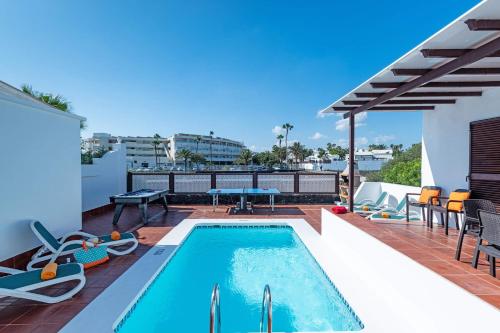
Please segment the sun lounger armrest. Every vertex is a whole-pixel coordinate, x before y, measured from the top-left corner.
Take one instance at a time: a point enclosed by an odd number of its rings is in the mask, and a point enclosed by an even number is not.
[[[50,262],[55,262],[55,261],[60,255],[68,246],[77,244],[78,245],[82,245],[83,241],[81,240],[71,240],[73,241],[64,242],[66,243],[62,244],[55,254],[54,254],[52,260],[51,258]],[[93,243],[85,241],[86,245],[90,247],[93,247],[94,245]]]
[[[3,273],[12,275],[22,273],[26,272],[25,271],[11,268],[5,267],[0,267],[0,273]]]
[[[93,238],[97,237],[97,236],[87,233],[80,231],[75,231],[77,232],[72,232],[65,235],[60,239],[60,242],[63,243],[70,237],[79,236],[87,238]]]

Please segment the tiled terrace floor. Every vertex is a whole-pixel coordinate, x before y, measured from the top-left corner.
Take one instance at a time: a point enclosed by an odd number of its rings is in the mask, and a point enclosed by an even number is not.
[[[87,283],[84,289],[72,299],[58,304],[46,305],[35,302],[8,298],[0,300],[0,333],[9,332],[41,332],[45,333],[56,332],[96,297],[154,244],[185,218],[264,218],[268,217],[281,218],[303,218],[320,233],[320,216],[322,205],[290,205],[286,206],[278,206],[276,212],[272,213],[267,209],[259,209],[254,215],[232,215],[227,213],[227,207],[221,206],[214,213],[211,206],[171,206],[168,214],[164,213],[160,206],[150,206],[150,224],[146,227],[137,227],[139,212],[133,208],[126,208],[122,216],[118,229],[123,232],[134,228],[141,245],[133,254],[122,257],[114,257],[110,262],[86,271]],[[500,308],[500,279],[489,277],[487,264],[483,259],[478,270],[471,268],[470,263],[473,244],[472,239],[465,239],[462,261],[458,262],[453,259],[457,232],[452,230],[449,237],[444,236],[442,228],[428,229],[421,224],[370,222],[356,215],[347,214],[343,216],[349,222],[448,279],[488,302]],[[84,223],[84,231],[97,234],[109,233],[112,229],[111,221],[113,212],[109,211],[86,219]],[[52,289],[47,291],[55,294],[62,289]]]

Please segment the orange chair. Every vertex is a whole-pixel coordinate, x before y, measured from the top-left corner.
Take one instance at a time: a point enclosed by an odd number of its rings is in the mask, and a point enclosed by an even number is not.
[[[441,187],[435,186],[423,186],[420,193],[406,193],[406,221],[409,222],[409,218],[410,206],[417,207],[421,208],[422,212],[422,217],[423,221],[426,221],[425,214],[425,209],[429,207],[429,205],[433,203],[437,203],[439,201],[434,197],[439,197],[441,193]],[[411,196],[416,197],[414,196],[419,196],[417,200],[410,198]]]
[[[449,197],[438,196],[432,197],[438,200],[437,204],[431,203],[428,207],[429,221],[429,225],[432,229],[433,225],[433,212],[439,213],[441,216],[441,220],[445,228],[445,234],[448,235],[449,223],[449,215],[450,213],[454,214],[456,222],[456,227],[459,231],[458,214],[463,214],[464,210],[463,207],[463,201],[470,198],[470,191],[465,189],[457,189],[450,193]]]

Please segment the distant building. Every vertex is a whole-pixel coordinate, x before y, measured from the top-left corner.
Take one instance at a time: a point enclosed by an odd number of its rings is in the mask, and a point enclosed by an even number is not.
[[[372,151],[360,149],[356,151],[355,152],[355,160],[361,161],[370,160],[380,160],[387,161],[392,159],[393,158],[392,153],[393,153],[391,149],[377,150],[370,150]]]
[[[245,147],[243,142],[217,137],[212,137],[204,135],[178,133],[168,138],[169,142],[169,152],[171,157],[175,158],[177,152],[183,149],[186,149],[194,153],[202,154],[209,163],[211,161],[215,164],[222,165],[233,164]],[[198,143],[197,138],[201,138]],[[211,151],[210,148],[210,142],[211,144]]]
[[[139,168],[143,167],[150,168],[172,165],[173,160],[169,155],[167,140],[166,138],[159,138],[160,143],[156,148],[156,155],[155,152],[155,147],[153,143],[155,139],[151,137],[114,136],[108,133],[94,133],[92,137],[84,140],[84,150],[96,151],[100,149],[111,150],[113,144],[118,143],[126,144],[126,151],[128,167],[131,168]],[[156,165],[156,159],[158,159],[158,165]]]
[[[305,158],[304,162],[309,163],[329,163],[333,160],[339,160],[340,158],[340,156],[336,154],[334,155],[333,155],[329,153],[325,153],[325,156],[321,159],[319,158],[317,150],[314,150],[313,154]]]

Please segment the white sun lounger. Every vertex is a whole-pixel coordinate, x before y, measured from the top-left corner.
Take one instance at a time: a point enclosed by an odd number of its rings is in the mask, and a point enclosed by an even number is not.
[[[113,241],[110,235],[101,236],[97,236],[87,233],[78,231],[70,233],[62,237],[59,241],[45,228],[41,222],[37,221],[32,221],[30,224],[31,228],[34,233],[42,243],[43,245],[32,257],[30,262],[28,264],[26,269],[31,270],[35,269],[33,266],[44,261],[55,262],[58,257],[74,253],[76,251],[82,248],[82,241],[87,241],[93,238],[98,238],[105,241],[99,245],[107,246],[107,252],[116,255],[125,255],[130,253],[136,249],[138,245],[138,241],[132,233],[122,233],[120,240]],[[131,246],[123,250],[118,250],[111,248],[114,247],[121,246],[129,244]],[[83,238],[79,240],[68,240],[68,237],[77,236]],[[88,242],[87,242],[90,247],[94,244]]]
[[[83,265],[76,263],[63,264],[58,266],[56,278],[48,280],[41,280],[41,269],[29,271],[25,271],[4,267],[0,267],[0,273],[10,274],[6,276],[0,277],[0,298],[7,297],[13,297],[27,299],[47,303],[57,303],[69,299],[81,290],[84,286],[86,281]],[[75,280],[79,281],[78,285],[64,294],[57,296],[51,296],[31,291],[33,290]]]

